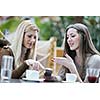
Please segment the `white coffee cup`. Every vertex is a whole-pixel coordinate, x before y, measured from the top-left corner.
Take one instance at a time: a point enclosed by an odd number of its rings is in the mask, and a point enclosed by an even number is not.
[[[76,82],[77,78],[76,74],[68,73],[66,73],[66,81],[68,82],[72,82],[70,83]]]
[[[26,78],[32,80],[38,80],[39,78],[39,72],[35,70],[26,70]]]

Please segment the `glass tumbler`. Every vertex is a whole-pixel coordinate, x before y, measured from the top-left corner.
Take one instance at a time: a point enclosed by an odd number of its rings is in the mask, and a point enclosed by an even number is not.
[[[100,74],[100,70],[96,68],[87,68],[87,78],[89,83],[97,83],[98,81],[99,76]]]
[[[8,80],[8,82],[11,78],[13,65],[13,57],[11,56],[5,55],[2,57],[1,68],[1,81],[6,80]]]

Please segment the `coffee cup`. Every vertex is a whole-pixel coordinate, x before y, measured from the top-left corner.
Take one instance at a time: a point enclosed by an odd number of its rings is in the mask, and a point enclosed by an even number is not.
[[[66,81],[68,82],[72,82],[70,83],[76,82],[77,78],[76,74],[68,73],[66,73]]]
[[[44,76],[48,76],[51,77],[52,75],[52,69],[50,68],[45,68]]]
[[[38,80],[39,78],[39,72],[35,70],[26,70],[26,78],[32,80]]]

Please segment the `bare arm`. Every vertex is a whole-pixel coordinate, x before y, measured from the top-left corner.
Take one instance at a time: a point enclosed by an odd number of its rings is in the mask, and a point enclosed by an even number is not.
[[[79,82],[83,82],[82,81],[77,70],[75,65],[71,57],[66,54],[66,58],[62,57],[54,57],[53,61],[56,63],[63,65],[71,71],[69,72],[76,74],[79,81]]]

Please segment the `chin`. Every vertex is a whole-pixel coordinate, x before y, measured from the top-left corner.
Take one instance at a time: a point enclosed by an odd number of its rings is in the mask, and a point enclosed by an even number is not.
[[[31,49],[33,47],[26,47],[27,49]]]
[[[27,49],[32,49],[32,47],[30,47]]]
[[[75,48],[70,48],[70,50],[75,50]]]

